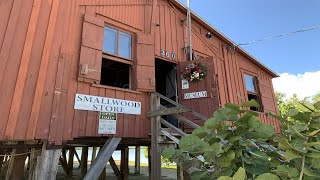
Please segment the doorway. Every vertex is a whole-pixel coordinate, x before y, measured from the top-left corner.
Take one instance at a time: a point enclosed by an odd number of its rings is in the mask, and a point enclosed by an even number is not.
[[[156,87],[156,92],[157,92],[170,99],[177,102],[177,75],[176,64],[166,61],[159,59],[155,59],[155,67]],[[178,124],[178,120],[172,116],[168,115],[169,116],[163,116],[162,118],[166,120],[173,125],[177,127],[179,126]],[[165,101],[161,100],[161,105],[167,107],[167,108],[174,107],[176,107],[173,105]]]

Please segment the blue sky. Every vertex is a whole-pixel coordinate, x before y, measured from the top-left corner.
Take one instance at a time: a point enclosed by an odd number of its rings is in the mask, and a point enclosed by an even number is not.
[[[280,34],[294,31],[313,26],[320,25],[320,0],[267,0],[263,1],[251,0],[244,0],[240,1],[236,0],[191,0],[191,9],[220,31],[236,43],[244,43],[263,38]],[[296,34],[253,44],[241,47],[258,59],[264,64],[279,74],[286,73],[294,75],[303,74],[307,72],[313,72],[320,71],[320,29]],[[186,4],[186,0],[179,0],[183,3]]]

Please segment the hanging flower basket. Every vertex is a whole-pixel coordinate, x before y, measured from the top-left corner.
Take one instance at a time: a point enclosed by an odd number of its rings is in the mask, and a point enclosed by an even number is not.
[[[194,81],[198,81],[202,80],[207,73],[206,71],[206,67],[200,63],[190,63],[185,69],[183,73],[183,78],[189,81],[190,82]]]

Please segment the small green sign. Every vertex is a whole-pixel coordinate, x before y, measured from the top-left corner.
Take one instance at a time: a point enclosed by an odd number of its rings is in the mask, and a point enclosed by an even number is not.
[[[116,113],[104,112],[100,112],[100,118],[98,119],[107,120],[116,120]]]

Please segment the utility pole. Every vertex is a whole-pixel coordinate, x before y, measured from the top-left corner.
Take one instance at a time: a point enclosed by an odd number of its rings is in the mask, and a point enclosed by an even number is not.
[[[189,58],[191,62],[193,60],[192,41],[192,34],[191,19],[191,13],[190,4],[190,0],[187,0],[187,18],[189,30],[189,48],[190,54],[189,52],[190,57]]]

